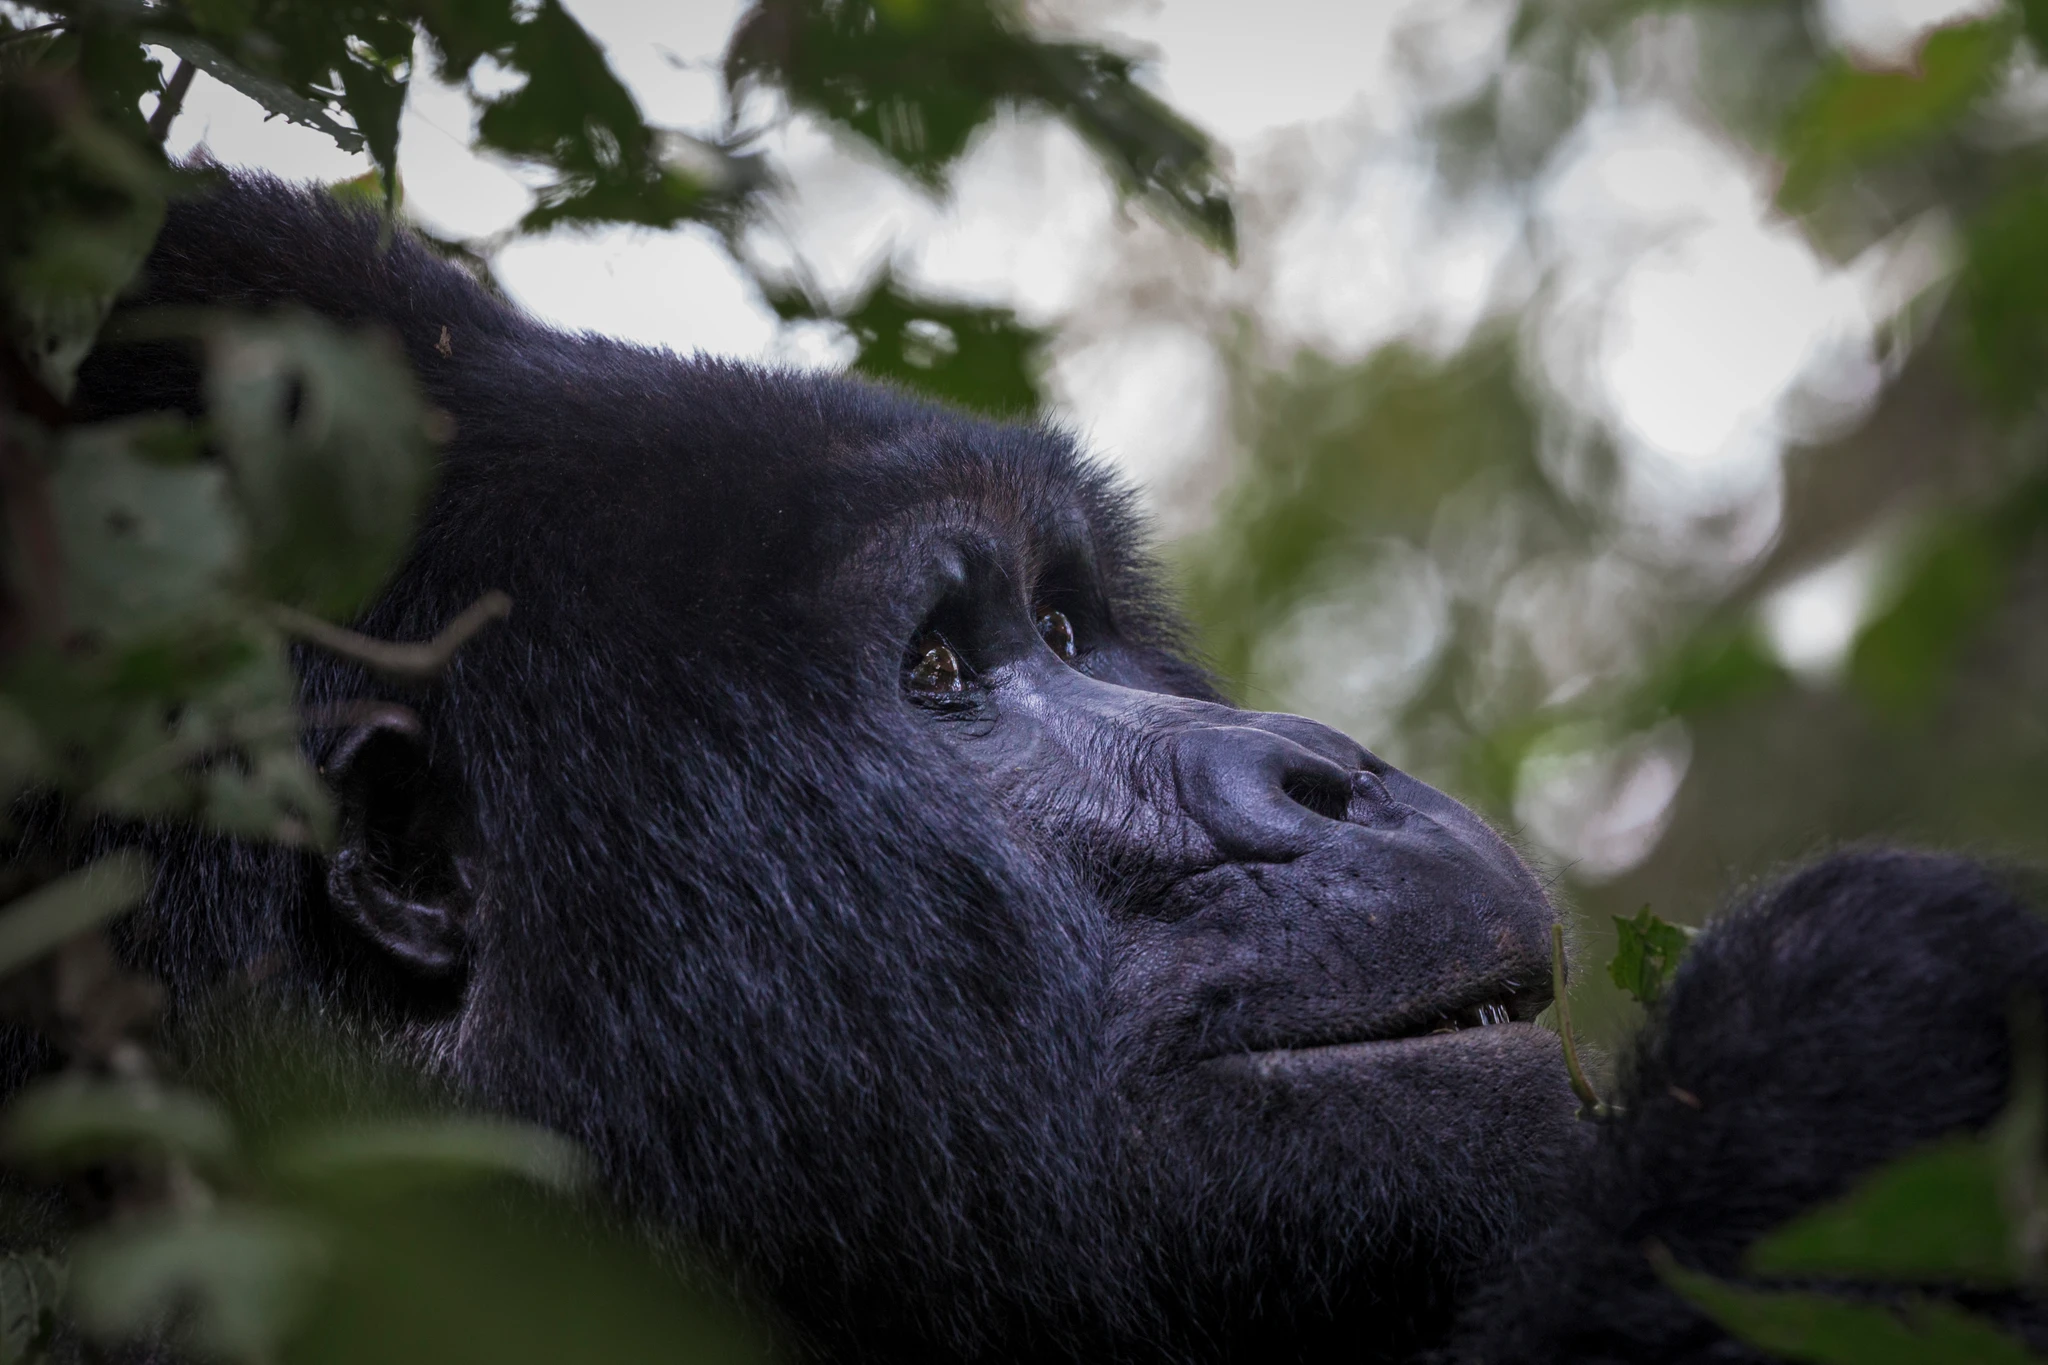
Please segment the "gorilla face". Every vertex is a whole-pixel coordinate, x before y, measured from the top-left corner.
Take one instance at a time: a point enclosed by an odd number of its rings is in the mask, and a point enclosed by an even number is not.
[[[999,501],[1007,516],[954,499],[942,513],[886,520],[891,538],[918,523],[932,528],[895,562],[917,616],[900,663],[900,694],[1017,842],[1081,882],[1107,931],[1108,1060],[1117,1110],[1113,1143],[1129,1233],[1195,1257],[1208,1277],[1180,1285],[1211,1336],[1251,1332],[1260,1350],[1282,1349],[1290,1327],[1357,1358],[1367,1326],[1396,1350],[1454,1280],[1430,1272],[1471,1263],[1525,1218],[1557,1148],[1578,1136],[1558,1129],[1568,1109],[1555,1037],[1530,1022],[1549,1000],[1549,905],[1526,865],[1470,810],[1311,719],[1224,706],[1173,650],[1160,648],[1132,557],[1111,491],[1062,451],[1046,460],[1064,479]],[[873,546],[850,577],[872,577],[889,557]],[[1221,1325],[1219,1291],[1247,1320]],[[999,486],[999,471],[985,466],[967,486]],[[1261,1313],[1276,1284],[1290,1300]]]
[[[305,660],[308,701],[352,704],[363,720],[319,755],[341,801],[344,846],[328,864],[197,840],[166,852],[142,949],[179,999],[262,957],[278,993],[358,1022],[395,1059],[447,1079],[478,1104],[548,1123],[589,1146],[619,1207],[660,1234],[729,1265],[815,1344],[839,1358],[1129,1358],[1395,1354],[1436,1321],[1465,1274],[1542,1215],[1553,1177],[1580,1143],[1554,1040],[1527,1021],[1547,999],[1549,906],[1526,868],[1471,812],[1314,721],[1225,706],[1180,645],[1121,494],[1057,432],[975,422],[857,382],[718,364],[545,331],[403,238],[380,252],[376,220],[274,184],[252,180],[173,209],[139,304],[293,305],[393,328],[456,432],[413,555],[360,625],[388,638],[422,639],[486,589],[509,591],[515,616],[474,642],[430,693],[399,698],[345,664]],[[100,353],[81,375],[81,410],[102,415],[194,399],[161,351]]]

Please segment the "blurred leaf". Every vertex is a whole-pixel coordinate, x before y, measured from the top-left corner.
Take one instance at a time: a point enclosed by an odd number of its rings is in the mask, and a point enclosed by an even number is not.
[[[146,895],[154,873],[147,859],[138,852],[124,849],[47,884],[0,907],[0,977],[17,970],[47,954],[71,938],[130,908]]]
[[[158,66],[126,35],[87,22],[43,47],[26,47],[18,60],[39,53],[29,66],[0,81],[0,200],[9,210],[0,217],[0,312],[12,343],[43,384],[60,398],[68,396],[75,372],[117,295],[139,269],[161,223],[166,195],[177,181],[142,130],[134,101],[157,84]]]
[[[2013,1018],[2013,1084],[2005,1112],[1986,1133],[1955,1136],[1905,1155],[1864,1176],[1847,1194],[1801,1215],[1751,1248],[1744,1264],[1751,1273],[1770,1276],[2011,1287],[2029,1280],[2038,1268],[2031,1263],[2041,1248],[2034,1247],[2048,1141],[2048,1058],[2044,1053],[2039,1001],[2017,1005]]]
[[[1948,677],[1957,654],[2003,598],[2016,558],[2048,525],[2048,476],[2037,475],[2018,484],[1986,509],[1950,515],[1924,534],[1910,559],[1890,605],[1864,625],[1851,652],[1851,681],[1874,703],[1898,713],[1928,704]]]
[[[64,1264],[46,1255],[31,1253],[0,1254],[0,1365],[27,1365],[43,1359],[56,1327],[68,1277]]]
[[[1608,966],[1611,980],[1646,1006],[1654,1005],[1691,942],[1692,932],[1659,919],[1645,904],[1633,918],[1613,917],[1617,932],[1617,953]]]
[[[425,494],[432,467],[423,404],[410,368],[382,333],[349,333],[306,314],[222,324],[208,333],[207,414],[234,469],[236,491],[255,533],[253,568],[264,593],[320,614],[345,615],[355,612],[390,572],[410,533],[413,517]]]
[[[1967,365],[1987,396],[2002,410],[2015,413],[2033,404],[2048,384],[2048,192],[2030,182],[2012,187],[1991,204],[1968,232],[1965,258],[1958,285],[1961,339]]]
[[[143,1150],[175,1154],[216,1170],[229,1165],[237,1143],[228,1118],[215,1103],[191,1091],[69,1071],[33,1084],[9,1103],[0,1134],[10,1158],[43,1170],[78,1170]]]
[[[1754,627],[1746,623],[1734,628],[1710,625],[1691,634],[1641,688],[1633,709],[1642,717],[1692,715],[1771,691],[1789,681],[1789,674]]]
[[[141,455],[151,441],[182,437],[196,445],[197,433],[179,417],[163,414],[67,430],[49,489],[64,559],[68,633],[98,642],[125,642],[173,629],[196,616],[218,614],[229,577],[239,566],[245,543],[241,523],[230,500],[225,471],[212,464],[166,465]]]
[[[1838,57],[1814,82],[1789,121],[1780,140],[1787,165],[1778,198],[1786,207],[1804,207],[1824,181],[1849,165],[1907,148],[1944,133],[1981,97],[1993,89],[2013,42],[2013,26],[2004,17],[1937,28],[1921,45],[1912,69],[1871,71]]]
[[[445,1117],[320,1126],[286,1143],[273,1158],[276,1168],[293,1180],[342,1181],[382,1173],[412,1178],[440,1179],[482,1176],[514,1176],[554,1190],[572,1191],[582,1186],[588,1174],[585,1157],[572,1142],[546,1129],[501,1119]]]
[[[846,327],[861,345],[853,369],[961,406],[996,415],[1021,415],[1035,412],[1041,401],[1036,377],[1038,358],[1048,334],[1019,323],[1010,309],[972,307],[921,298],[904,292],[888,273],[848,312],[834,314],[797,292],[772,293],[769,300],[783,319],[830,319]]]
[[[397,150],[401,117],[408,89],[414,33],[403,19],[387,17],[366,18],[355,23],[339,66],[345,107],[381,172],[382,208],[395,210],[397,193]]]
[[[2039,1365],[2042,1360],[1994,1324],[1943,1301],[1910,1296],[1896,1306],[1882,1302],[1861,1302],[1814,1293],[1774,1293],[1737,1286],[1682,1268],[1665,1253],[1652,1258],[1663,1281],[1741,1341],[1785,1360],[1827,1365]]]
[[[328,1256],[325,1242],[308,1222],[274,1210],[225,1205],[198,1212],[157,1214],[104,1227],[78,1239],[73,1252],[70,1305],[81,1327],[107,1343],[165,1336],[175,1348],[202,1355],[251,1362],[274,1360],[284,1334],[305,1307]]]
[[[536,191],[536,206],[520,221],[523,231],[536,231],[563,223],[618,221],[665,227],[687,219],[711,216],[728,205],[711,180],[662,159],[659,139],[645,123],[630,93],[612,72],[599,46],[557,0],[543,0],[517,9],[524,15],[514,24],[488,23],[491,46],[482,50],[464,41],[467,29],[443,46],[450,54],[487,51],[526,79],[516,90],[485,102],[477,127],[479,145],[557,169],[558,179]],[[460,27],[428,19],[430,33],[455,34]]]
[[[2036,53],[2038,59],[2048,62],[2048,0],[2016,0],[2016,7],[2022,19],[2024,30]]]
[[[759,0],[739,23],[726,56],[726,79],[736,101],[755,82],[779,86],[797,108],[813,110],[852,130],[927,185],[938,186],[976,132],[1005,107],[1040,109],[1061,118],[1097,151],[1125,191],[1155,203],[1225,252],[1235,251],[1235,221],[1224,181],[1207,138],[1137,82],[1135,62],[1094,44],[1041,40],[1014,23],[1008,6],[985,0],[882,4],[869,0]]]
[[[318,1205],[335,1251],[329,1282],[283,1357],[291,1365],[356,1365],[368,1361],[434,1362],[439,1365],[558,1365],[565,1361],[686,1361],[698,1365],[766,1361],[765,1344],[725,1302],[678,1277],[639,1247],[614,1239],[550,1201],[516,1189],[453,1184],[425,1189],[360,1181],[329,1187]]]
[[[2000,1175],[1991,1150],[1979,1138],[1958,1136],[1880,1168],[1844,1197],[1806,1214],[1759,1243],[1749,1253],[1747,1268],[1760,1275],[1852,1277],[1879,1280],[2009,1285],[2016,1277],[2012,1243],[2001,1199]]]
[[[216,761],[205,770],[199,819],[210,829],[239,837],[331,850],[336,835],[331,798],[312,765],[299,748],[296,728],[259,747]]]
[[[1189,608],[1205,625],[1204,649],[1221,676],[1241,686],[1251,682],[1259,643],[1314,594],[1359,581],[1392,536],[1425,536],[1431,520],[1460,489],[1483,488],[1513,497],[1533,522],[1568,513],[1537,463],[1534,413],[1521,386],[1511,341],[1501,333],[1483,333],[1462,352],[1442,360],[1405,344],[1390,345],[1355,363],[1342,365],[1305,353],[1285,372],[1262,376],[1243,398],[1259,424],[1245,435],[1249,459],[1232,495],[1220,501],[1215,529],[1197,546],[1188,546]]]
[[[383,209],[385,202],[386,189],[381,172],[371,171],[361,175],[327,183],[324,187],[327,192],[342,202],[367,208]],[[404,188],[402,182],[394,180],[391,188],[393,209],[401,209],[404,203]]]

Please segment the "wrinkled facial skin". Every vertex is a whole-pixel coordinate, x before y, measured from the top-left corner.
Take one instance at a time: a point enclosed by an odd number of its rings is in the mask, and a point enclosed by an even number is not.
[[[1380,760],[1346,735],[1299,716],[1241,710],[1207,698],[1118,635],[1115,605],[1088,580],[1089,556],[972,537],[930,549],[922,592],[932,600],[904,655],[904,698],[942,732],[952,759],[977,775],[1021,838],[1083,877],[1113,919],[1110,1006],[1123,1178],[1131,1222],[1151,1244],[1189,1248],[1201,1268],[1234,1267],[1234,1283],[1203,1282],[1185,1307],[1216,1337],[1279,1351],[1402,1354],[1433,1331],[1458,1284],[1443,1268],[1477,1262],[1541,1205],[1540,1177],[1573,1142],[1555,1037],[1530,1022],[1549,999],[1549,927],[1555,915],[1527,866],[1468,808]],[[1268,1284],[1285,1284],[1297,1303],[1279,1322],[1253,1306],[1216,1318],[1218,1297],[1256,1303]],[[1247,1200],[1219,1189],[1276,1180],[1281,1197],[1246,1221]],[[1325,1305],[1303,1320],[1300,1302]]]

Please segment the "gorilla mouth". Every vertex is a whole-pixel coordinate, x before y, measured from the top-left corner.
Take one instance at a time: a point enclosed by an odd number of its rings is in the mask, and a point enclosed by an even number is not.
[[[1533,1021],[1551,1003],[1552,993],[1548,981],[1526,986],[1515,980],[1493,982],[1473,991],[1452,1005],[1435,1004],[1357,1028],[1289,1039],[1219,1052],[1214,1057],[1304,1052],[1419,1039]]]
[[[1497,1026],[1513,1022],[1531,1022],[1551,1001],[1551,992],[1547,983],[1539,987],[1520,987],[1516,982],[1505,982],[1495,993],[1475,1003],[1435,1015],[1426,1025],[1363,1041],[1378,1041],[1458,1032],[1467,1029]]]

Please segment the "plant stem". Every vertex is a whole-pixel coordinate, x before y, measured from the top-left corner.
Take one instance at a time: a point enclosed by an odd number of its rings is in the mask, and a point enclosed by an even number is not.
[[[195,77],[197,68],[190,60],[180,58],[179,64],[166,84],[160,96],[159,104],[152,113],[147,126],[149,134],[161,144],[167,138],[170,128]]]
[[[1573,1091],[1581,1102],[1580,1117],[1598,1120],[1609,1118],[1615,1111],[1601,1099],[1585,1073],[1579,1058],[1572,1026],[1565,974],[1562,923],[1553,922],[1551,929],[1553,991],[1565,1062]]]

